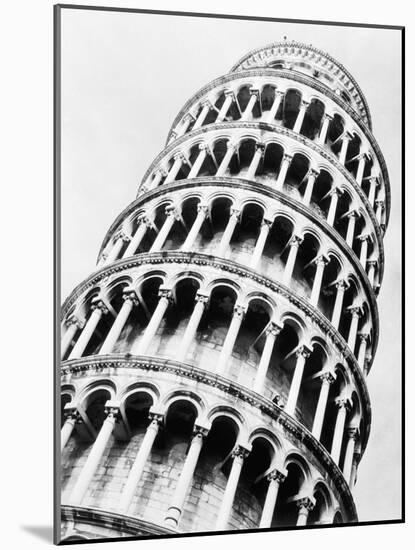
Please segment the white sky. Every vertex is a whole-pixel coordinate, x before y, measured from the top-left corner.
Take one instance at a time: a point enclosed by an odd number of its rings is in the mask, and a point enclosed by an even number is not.
[[[389,225],[384,242],[386,262],[384,279],[378,302],[381,325],[378,351],[368,381],[373,413],[372,430],[367,449],[360,466],[355,498],[360,521],[395,519],[401,516],[401,425],[400,421],[401,385],[401,169],[401,84],[400,33],[396,31],[313,25],[182,17],[63,9],[62,17],[62,299],[66,297],[76,285],[91,273],[103,238],[113,220],[135,197],[138,184],[151,161],[162,149],[170,126],[178,111],[191,95],[211,80],[229,71],[232,65],[250,50],[287,37],[325,50],[345,66],[357,80],[369,104],[373,122],[373,131],[386,159],[391,183],[392,207]]]

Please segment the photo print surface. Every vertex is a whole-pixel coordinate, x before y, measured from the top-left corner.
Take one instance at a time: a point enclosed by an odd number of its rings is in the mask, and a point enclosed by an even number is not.
[[[58,8],[60,206],[60,326],[58,402],[57,541],[68,542],[292,528],[401,520],[401,76],[401,33],[399,29],[268,21],[80,9]]]

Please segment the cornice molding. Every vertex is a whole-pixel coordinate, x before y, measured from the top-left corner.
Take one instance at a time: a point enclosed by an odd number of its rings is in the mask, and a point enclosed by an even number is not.
[[[240,266],[232,261],[202,254],[170,251],[170,252],[147,253],[115,262],[103,268],[78,285],[62,306],[62,317],[64,318],[67,311],[80,296],[89,288],[94,286],[111,274],[118,273],[142,265],[153,264],[182,263],[187,265],[192,264],[200,266],[208,266],[252,280],[275,292],[283,297],[309,317],[331,340],[339,352],[345,359],[353,375],[362,396],[363,403],[365,404],[368,422],[370,426],[371,410],[370,399],[363,374],[356,358],[343,337],[323,314],[306,300],[284,285],[259,274],[254,270]],[[371,357],[375,356],[376,344],[374,340],[374,350]],[[374,330],[377,339],[378,331]]]
[[[205,134],[218,129],[239,129],[243,128],[252,129],[257,129],[261,131],[267,131],[288,137],[314,151],[335,167],[351,185],[362,201],[368,213],[375,228],[376,234],[380,240],[382,237],[379,225],[375,213],[366,196],[354,178],[338,160],[336,156],[324,147],[304,136],[284,127],[274,124],[264,122],[240,121],[215,123],[207,125],[185,134],[168,144],[155,158],[146,171],[140,183],[139,188],[143,185],[153,171],[163,158],[169,155],[174,149],[195,137]],[[386,203],[387,219],[389,214],[390,202],[388,196],[388,186],[385,179]]]
[[[177,535],[176,531],[154,523],[139,518],[121,514],[115,512],[93,507],[75,506],[64,504],[60,506],[61,512],[61,521],[78,522],[82,524],[94,525],[128,534],[137,538],[146,538],[153,535]],[[81,534],[75,531],[72,533],[68,533],[66,536]],[[90,538],[87,542],[94,542],[94,538]],[[96,538],[101,540],[102,537],[98,536]]]
[[[101,373],[104,368],[112,369],[138,369],[146,371],[152,371],[169,373],[190,379],[199,384],[202,383],[216,388],[253,406],[280,424],[284,431],[302,443],[320,463],[326,470],[334,484],[344,504],[350,515],[349,521],[357,521],[357,513],[350,489],[341,471],[323,445],[313,436],[309,430],[293,417],[285,412],[281,407],[259,394],[222,376],[206,371],[194,366],[167,359],[142,356],[131,356],[127,359],[122,355],[102,355],[62,362],[61,372],[63,376],[71,374],[90,372],[95,370]],[[365,446],[362,445],[362,453]]]
[[[336,66],[349,80],[353,85],[363,104],[363,114],[367,119],[367,125],[371,128],[372,124],[370,110],[364,94],[357,82],[345,66],[339,62],[329,54],[323,50],[317,48],[312,45],[299,42],[293,40],[291,41],[277,42],[266,45],[266,46],[257,48],[249,52],[245,55],[231,68],[230,73],[243,71],[247,68],[242,66],[245,62],[257,55],[262,54],[266,56],[273,56],[272,49],[281,48],[298,48],[312,52],[315,54],[325,58],[329,62]],[[284,56],[284,52],[278,55]]]
[[[126,208],[116,219],[112,224],[103,240],[97,259],[98,260],[109,240],[126,218],[136,209],[140,208],[146,202],[166,193],[195,186],[199,187],[218,186],[223,188],[225,184],[229,187],[257,192],[272,198],[302,214],[315,224],[331,238],[345,255],[359,274],[372,308],[377,311],[375,317],[378,318],[376,299],[367,275],[354,251],[347,244],[337,231],[332,228],[324,219],[317,216],[312,210],[283,192],[254,180],[249,180],[241,178],[218,176],[205,176],[202,178],[184,179],[160,186],[141,195]],[[379,282],[382,283],[384,267],[384,258],[383,239],[378,241],[379,251]]]

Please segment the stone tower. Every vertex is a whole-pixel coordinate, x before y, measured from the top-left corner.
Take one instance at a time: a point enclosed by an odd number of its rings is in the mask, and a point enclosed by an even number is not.
[[[157,534],[357,522],[357,515],[352,492],[370,431],[371,407],[366,385],[378,341],[377,293],[382,282],[384,255],[382,242],[390,206],[389,182],[384,159],[371,130],[371,117],[364,95],[350,73],[331,56],[309,45],[287,41],[254,50],[242,58],[229,72],[206,85],[188,100],[173,122],[165,147],[146,171],[135,200],[117,217],[104,238],[96,270],[74,290],[62,306],[62,536],[67,540]]]

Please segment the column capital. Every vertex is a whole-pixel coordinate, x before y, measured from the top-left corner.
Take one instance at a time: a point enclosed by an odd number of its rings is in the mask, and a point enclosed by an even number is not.
[[[199,151],[203,151],[208,152],[209,149],[207,144],[205,143],[200,143],[198,146]]]
[[[135,290],[130,288],[125,288],[123,292],[123,296],[122,297],[124,302],[129,301],[130,301],[133,306],[137,306],[139,303]]]
[[[301,357],[300,356],[304,357],[304,359],[306,359],[310,356],[314,349],[307,344],[303,344],[297,349],[295,353],[297,357]]]
[[[211,102],[208,98],[204,98],[201,102],[201,104],[203,108],[208,107],[212,107],[212,103]]]
[[[251,87],[249,91],[251,96],[255,95],[256,96],[258,97],[260,93],[259,89],[257,88]]]
[[[333,120],[334,116],[333,114],[328,113],[324,113],[323,118],[324,119],[326,119],[330,121]]]
[[[249,450],[245,447],[239,444],[237,444],[234,448],[231,453],[232,458],[236,458],[238,457],[242,459],[243,460],[247,458],[250,453],[250,450]]]
[[[371,259],[373,260],[368,260],[366,263],[367,266],[372,267],[376,267],[378,263],[378,262],[379,261]]]
[[[171,302],[173,297],[172,294],[172,289],[165,287],[160,286],[158,293],[158,297],[160,298],[164,298]]]
[[[356,441],[358,439],[359,435],[359,431],[358,427],[348,427],[346,431],[348,439]]]
[[[265,331],[266,336],[271,335],[275,337],[279,334],[284,327],[284,325],[282,322],[281,324],[276,322],[270,322],[266,328]]]
[[[353,138],[353,137],[352,133],[348,130],[346,130],[343,135],[342,139],[348,141],[352,140]]]
[[[374,175],[370,176],[369,175],[368,180],[369,182],[375,184],[373,185],[378,186],[380,184],[379,177]]]
[[[349,306],[347,309],[352,316],[360,317],[362,314],[362,310],[361,306]]]
[[[345,291],[350,285],[345,279],[341,279],[335,283],[335,286],[337,290]]]
[[[197,292],[196,294],[195,301],[201,303],[206,307],[207,303],[208,304],[210,296],[206,294],[200,293],[202,292]]]
[[[308,172],[308,177],[312,177],[317,178],[320,174],[321,171],[316,168],[310,168]]]
[[[281,90],[275,89],[274,92],[275,96],[280,96],[280,98],[284,97],[286,92],[285,90]]]
[[[241,304],[235,304],[233,310],[233,315],[239,318],[243,318],[246,312],[247,307]]]
[[[66,404],[64,408],[63,415],[66,421],[67,420],[73,420],[76,422],[75,423],[79,424],[83,421],[78,410],[76,406],[70,404]]]
[[[236,217],[238,219],[241,213],[241,210],[237,208],[231,207],[230,213],[230,217]]]
[[[376,207],[381,209],[383,211],[385,207],[385,205],[384,200],[380,199],[376,200],[375,203]]]
[[[159,426],[162,426],[164,422],[164,414],[156,412],[152,412],[150,411],[148,415],[148,417],[150,421],[150,423],[155,423]]]
[[[101,298],[97,297],[98,298],[93,299],[91,305],[91,310],[94,310],[92,311],[99,309],[104,315],[109,313],[109,309]]]
[[[283,473],[283,472],[277,469],[273,469],[266,477],[267,481],[271,482],[271,481],[275,480],[278,484],[283,483],[287,476],[287,472]]]
[[[371,239],[371,235],[367,233],[366,234],[362,234],[357,237],[360,241],[364,242],[365,241],[370,241]]]
[[[118,422],[120,419],[120,410],[119,406],[114,403],[108,400],[104,407],[104,410],[107,418],[114,418],[115,422]]]
[[[314,263],[317,265],[321,264],[325,266],[326,265],[330,262],[330,258],[323,254],[321,254],[316,258],[314,259]]]
[[[231,89],[227,89],[223,91],[225,92],[224,93],[225,97],[230,97],[233,99],[231,100],[235,100],[235,94],[233,90]]]
[[[161,175],[159,176],[166,177],[167,177],[168,173],[168,170],[163,167],[160,167],[155,171]]]
[[[290,239],[289,243],[289,246],[294,246],[299,247],[300,245],[303,241],[304,240],[302,236],[297,235],[293,235]]]
[[[336,186],[334,186],[327,195],[332,196],[336,194],[338,197],[342,195],[344,192],[340,187]]]
[[[129,242],[131,239],[132,238],[128,235],[126,233],[123,229],[120,229],[117,233],[115,237],[115,240],[121,239],[124,242]]]
[[[335,381],[336,377],[335,373],[331,371],[325,371],[321,373],[320,377],[319,377],[322,382],[322,383],[326,383],[330,385]]]
[[[305,109],[310,105],[310,101],[309,101],[302,99],[301,102],[301,107],[299,107]]]
[[[315,504],[315,500],[314,497],[311,497],[307,496],[305,497],[299,498],[299,499],[295,501],[297,506],[300,510],[305,510],[310,511],[314,508]]]
[[[166,216],[171,216],[178,220],[180,219],[180,215],[176,207],[172,205],[165,207],[165,212]]]
[[[261,227],[266,226],[269,228],[272,226],[273,222],[274,221],[266,218],[263,218],[261,223]]]
[[[345,409],[346,411],[350,409],[351,408],[350,404],[350,400],[347,398],[343,398],[339,397],[334,400],[336,405],[338,408],[339,409]]]
[[[348,212],[347,212],[345,216],[350,219],[351,218],[356,218],[360,217],[360,215],[358,211],[354,209],[353,209]]]
[[[283,154],[282,162],[284,161],[289,162],[293,159],[293,155],[286,153]]]
[[[265,143],[261,142],[256,142],[255,147],[256,151],[261,151],[262,154],[265,150]]]
[[[83,320],[79,319],[76,315],[71,315],[69,318],[64,321],[64,323],[68,328],[72,325],[76,325],[78,327],[76,328],[82,329],[85,325],[85,320]]]
[[[203,439],[206,438],[209,432],[209,427],[197,424],[195,424],[193,430],[193,438],[199,438]]]
[[[369,338],[369,334],[367,333],[359,332],[358,334],[358,338],[362,341],[367,341]]]
[[[196,118],[192,113],[188,111],[184,116],[183,119],[184,122],[187,122],[189,119],[189,122],[193,120],[194,122],[196,119]]]
[[[174,161],[178,161],[185,162],[186,160],[186,159],[183,153],[179,151],[180,152],[175,153],[173,156]]]
[[[197,206],[197,210],[198,214],[201,213],[206,217],[208,213],[209,209],[208,205],[200,203]]]

